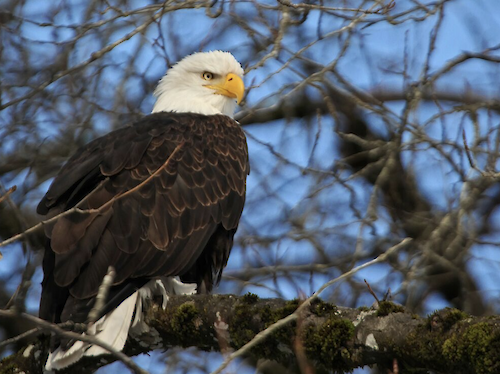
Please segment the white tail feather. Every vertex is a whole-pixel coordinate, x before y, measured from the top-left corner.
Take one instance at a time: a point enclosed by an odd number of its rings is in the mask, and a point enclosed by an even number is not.
[[[104,320],[99,325],[99,321],[89,329],[89,334],[95,335],[98,339],[111,345],[116,350],[121,351],[125,345],[136,304],[138,292],[135,292],[108,315],[104,316],[101,320]],[[85,356],[95,356],[108,353],[108,351],[101,347],[93,344],[89,349],[85,351]]]
[[[143,306],[145,300],[150,299],[154,296],[162,296],[163,299],[162,306],[165,310],[168,299],[168,295],[183,294],[192,294],[196,292],[196,284],[185,284],[176,278],[169,277],[155,280],[152,280],[121,303],[117,308],[100,319],[88,329],[87,335],[91,335],[104,342],[110,345],[116,350],[121,351],[124,347],[130,330],[133,330],[133,335],[140,335],[151,330],[144,321],[143,316]],[[74,364],[84,356],[97,356],[110,353],[99,345],[94,345],[80,341],[76,341],[68,350],[64,351],[59,347],[55,351],[50,353],[45,366],[45,371],[59,370]]]
[[[45,371],[58,370],[67,367],[77,362],[83,356],[85,343],[81,341],[77,341],[67,351],[63,351],[59,348],[49,354],[45,367]]]
[[[114,310],[99,320],[89,328],[86,335],[91,335],[103,342],[107,343],[116,350],[121,351],[125,344],[130,326],[137,299],[138,292],[136,292],[125,300]],[[73,364],[84,356],[96,356],[109,353],[108,351],[98,345],[94,345],[80,341],[76,341],[68,350],[64,351],[59,346],[55,351],[50,353],[45,366],[45,370],[59,370]]]

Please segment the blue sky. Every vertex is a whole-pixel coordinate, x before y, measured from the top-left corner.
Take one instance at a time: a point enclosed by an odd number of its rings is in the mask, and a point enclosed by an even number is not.
[[[327,175],[319,185],[314,175],[302,172],[303,166],[329,171],[340,156],[336,147],[338,143],[333,120],[323,117],[320,125],[302,120],[289,123],[282,121],[244,127],[248,134],[252,171],[248,181],[248,201],[252,203],[245,211],[238,235],[260,234],[284,236],[270,245],[270,251],[260,252],[257,244],[243,252],[235,250],[228,264],[227,273],[239,271],[251,262],[268,266],[281,263],[306,264],[317,260],[310,242],[294,240],[286,235],[294,232],[287,219],[302,216],[310,207],[311,200],[306,198],[315,187],[325,186],[316,201],[322,207],[333,206],[338,208],[330,215],[310,215],[305,226],[322,230],[318,237],[330,253],[349,246],[358,237],[367,242],[391,235],[383,210],[373,232],[363,227],[349,209],[348,192],[342,186],[333,184]],[[142,77],[153,83],[165,73],[167,66],[193,50],[227,49],[250,67],[263,56],[254,56],[250,50],[251,40],[245,32],[235,27],[226,32],[227,18],[207,19],[204,9],[179,11],[165,16],[160,24],[118,46],[106,57],[109,65],[102,68],[104,85],[95,88],[91,79],[88,86],[103,109],[92,116],[98,132],[103,134],[120,124],[115,115],[105,112],[112,109],[117,92],[116,82],[126,73],[126,62],[136,56],[133,66],[136,75],[126,82],[122,93],[132,101],[145,93]],[[381,22],[365,28],[357,27],[351,43],[338,63],[338,72],[357,89],[369,92],[379,90],[401,90],[422,76],[429,46],[429,37],[437,22],[437,15],[424,20],[408,21],[399,25]],[[476,52],[500,44],[499,2],[491,0],[480,2],[459,0],[446,3],[444,16],[430,63],[431,74],[465,51]],[[302,67],[298,61],[293,62],[287,70],[279,71],[291,55],[323,34],[347,24],[336,17],[325,17],[318,29],[319,13],[311,12],[300,33],[291,32],[284,39],[286,50],[246,76],[247,86],[253,86],[247,98],[247,108],[254,105],[271,106],[283,97],[278,89],[287,83],[293,88],[304,79],[293,70]],[[403,163],[412,168],[425,195],[434,206],[444,211],[455,204],[463,184],[447,160],[435,150],[422,146],[403,152]],[[66,42],[77,34],[71,26],[81,24],[85,2],[68,2],[70,11],[61,11],[54,21],[61,26],[55,30],[26,23],[21,27],[20,32],[32,49],[35,62],[43,66],[64,52],[64,44],[55,47],[54,42]],[[498,97],[500,65],[478,60],[471,60],[448,72],[436,81],[435,89],[452,92],[470,92],[493,98]],[[471,252],[469,267],[480,285],[484,296],[498,311],[500,251],[494,245],[477,245]],[[333,271],[294,281],[264,279],[260,286],[250,285],[240,289],[229,281],[222,283],[218,292],[252,291],[263,297],[296,297],[301,291],[309,294],[338,273]],[[430,122],[423,128],[426,134],[439,142],[458,141],[464,128],[471,140],[474,134],[470,120],[459,114],[450,114]],[[107,39],[92,31],[76,43],[68,60],[69,66],[75,66],[103,47],[102,42],[112,43],[135,28],[127,17]],[[391,267],[381,264],[357,274],[355,279],[361,282],[365,278],[380,290],[391,288],[397,299],[402,280],[400,275],[391,273]],[[346,38],[323,40],[310,47],[304,56],[322,64],[328,64],[339,55]],[[64,118],[56,121],[52,112],[41,110],[35,113],[40,128],[47,138],[56,137],[64,130]],[[249,11],[248,21],[263,42],[273,38],[250,3],[241,2],[234,7],[235,12]],[[456,104],[446,102],[441,109],[432,104],[421,104],[410,120],[420,124]],[[49,2],[33,1],[22,9],[31,21],[46,22],[46,10],[54,5]],[[371,191],[362,181],[356,180],[349,183],[356,195],[355,206],[362,211],[366,210]],[[4,248],[4,270],[24,266],[18,257],[19,245]],[[498,124],[498,115],[479,111],[480,132],[484,134]],[[366,111],[375,131],[386,134],[392,123]],[[337,291],[328,293],[335,296],[338,303],[349,302],[349,288],[339,285]],[[436,294],[426,301],[426,312],[448,305]],[[387,103],[395,123],[404,109],[404,101]],[[57,109],[68,118],[73,118],[75,109],[65,104],[62,97]],[[31,288],[30,311],[36,312],[39,286]],[[401,12],[415,5],[409,0],[397,1],[393,12]],[[141,102],[137,110],[147,114],[152,108],[153,97]],[[467,161],[462,154],[452,152],[452,160],[468,169]],[[9,184],[24,185],[27,172],[11,178]],[[32,194],[31,203],[41,196],[48,186],[46,182]],[[98,66],[93,64],[83,72],[89,78],[96,73]],[[269,151],[270,147],[289,161],[284,163]],[[406,79],[402,78],[401,70],[405,62],[408,66]],[[410,143],[415,135],[407,131],[404,139]],[[16,288],[19,277],[15,275],[9,284]],[[19,139],[14,137],[8,140],[13,148]],[[368,296],[360,299],[364,305],[372,302]],[[148,2],[134,1],[132,9]],[[319,134],[317,146],[310,134]],[[39,271],[34,278],[37,284],[42,277]],[[269,197],[269,191],[282,197]],[[103,18],[112,17],[112,11]],[[0,116],[10,114],[8,109]],[[34,82],[42,78],[33,76]]]

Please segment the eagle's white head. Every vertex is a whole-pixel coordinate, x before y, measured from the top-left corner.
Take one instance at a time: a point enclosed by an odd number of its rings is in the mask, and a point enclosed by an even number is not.
[[[239,62],[229,52],[213,51],[196,53],[186,57],[172,67],[160,81],[154,93],[157,99],[152,112],[170,111],[179,112],[191,112],[209,115],[222,114],[232,117],[237,104],[241,101],[244,93],[244,84],[242,79],[244,72]]]

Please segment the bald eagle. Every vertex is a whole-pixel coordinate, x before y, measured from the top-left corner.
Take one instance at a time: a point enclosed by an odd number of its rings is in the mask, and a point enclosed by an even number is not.
[[[192,54],[174,65],[160,81],[155,91],[156,101],[153,112],[132,125],[112,132],[91,142],[77,151],[61,169],[38,206],[37,212],[50,218],[75,208],[45,227],[47,242],[43,262],[44,274],[39,316],[53,323],[65,322],[88,323],[89,312],[94,307],[99,288],[111,266],[114,270],[114,276],[96,322],[86,331],[119,350],[123,349],[130,328],[147,329],[141,317],[144,300],[156,293],[163,295],[165,301],[168,293],[210,292],[220,278],[228,259],[245,201],[246,177],[249,173],[248,151],[244,132],[232,116],[244,93],[243,70],[231,53],[219,51]],[[65,368],[84,356],[108,353],[104,349],[86,343],[57,339],[46,364],[46,370]]]

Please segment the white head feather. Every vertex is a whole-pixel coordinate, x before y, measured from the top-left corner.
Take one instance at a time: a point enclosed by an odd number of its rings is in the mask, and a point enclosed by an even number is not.
[[[152,112],[170,111],[179,112],[191,112],[208,115],[223,114],[232,117],[236,106],[236,99],[215,93],[213,89],[206,87],[207,82],[203,77],[203,72],[210,72],[219,77],[224,77],[231,73],[235,74],[242,79],[244,72],[239,62],[229,52],[213,51],[196,53],[186,57],[172,67],[160,81],[154,93],[157,99]]]

